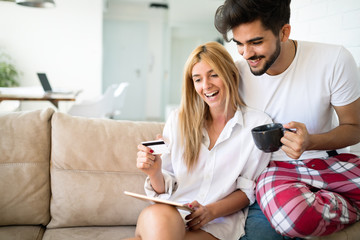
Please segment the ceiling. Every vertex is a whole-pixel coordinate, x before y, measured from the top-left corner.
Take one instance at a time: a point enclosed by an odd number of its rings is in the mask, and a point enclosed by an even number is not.
[[[222,4],[223,4],[224,0],[169,0],[169,19],[171,23],[206,23],[213,22],[215,13],[217,8]]]
[[[213,22],[215,12],[218,7],[223,4],[224,0],[117,0],[115,1],[124,2],[138,4],[145,4],[150,5],[150,3],[163,3],[168,4],[169,21],[171,25],[175,25],[192,24],[196,23],[200,24],[203,23],[208,24],[209,22]]]

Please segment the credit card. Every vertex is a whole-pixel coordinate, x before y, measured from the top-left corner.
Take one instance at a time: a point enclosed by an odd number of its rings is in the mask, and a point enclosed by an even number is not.
[[[169,151],[164,141],[162,140],[155,140],[151,141],[148,141],[142,142],[142,145],[146,146],[150,148],[154,151],[153,153],[154,155],[158,154],[169,153]]]

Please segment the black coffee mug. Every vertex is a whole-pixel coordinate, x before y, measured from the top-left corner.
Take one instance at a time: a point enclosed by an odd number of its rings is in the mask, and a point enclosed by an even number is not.
[[[282,124],[278,123],[272,123],[270,124],[262,125],[254,128],[251,130],[254,141],[256,146],[261,150],[265,152],[274,152],[280,149],[280,148],[283,144],[279,141],[284,135],[284,131],[289,131],[293,132],[293,130],[285,128],[284,128]]]

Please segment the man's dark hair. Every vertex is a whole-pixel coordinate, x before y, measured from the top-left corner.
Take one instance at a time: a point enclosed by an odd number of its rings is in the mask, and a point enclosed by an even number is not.
[[[223,5],[218,8],[215,14],[215,21],[214,23],[216,28],[223,36],[226,41],[230,41],[227,37],[227,33],[232,29],[240,24],[249,23],[259,19],[262,23],[263,27],[267,30],[271,30],[276,36],[284,25],[289,23],[290,17],[290,4],[291,0],[226,0]]]

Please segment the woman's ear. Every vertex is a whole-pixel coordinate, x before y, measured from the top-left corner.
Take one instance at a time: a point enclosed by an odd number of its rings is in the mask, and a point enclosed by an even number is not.
[[[290,24],[285,24],[282,28],[280,34],[280,41],[282,42],[286,42],[289,38],[291,30],[291,28]]]

